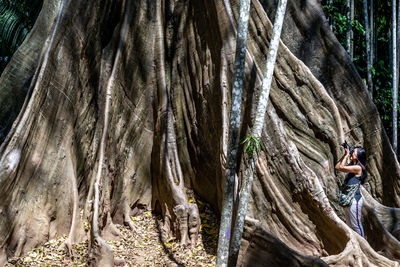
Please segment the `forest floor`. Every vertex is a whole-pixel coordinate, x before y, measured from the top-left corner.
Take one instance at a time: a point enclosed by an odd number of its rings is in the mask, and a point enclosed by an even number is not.
[[[137,216],[131,218],[135,227],[134,232],[127,227],[119,225],[117,227],[121,233],[120,239],[106,241],[112,247],[116,261],[116,265],[123,266],[213,266],[215,265],[218,230],[218,220],[209,205],[197,200],[201,218],[201,226],[198,240],[196,245],[192,250],[190,247],[184,248],[180,246],[178,241],[171,238],[164,243],[160,240],[159,231],[157,225],[162,218],[147,211]],[[6,266],[88,266],[88,242],[86,241],[72,246],[74,256],[70,256],[66,249],[59,249],[60,245],[66,240],[67,236],[65,235],[46,242],[43,246],[35,248],[28,252],[26,256],[11,258]]]

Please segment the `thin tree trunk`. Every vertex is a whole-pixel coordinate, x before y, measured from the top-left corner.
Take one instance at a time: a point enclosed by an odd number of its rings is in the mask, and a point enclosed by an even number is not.
[[[353,29],[351,29],[350,34],[350,59],[353,60],[354,56],[354,34]],[[350,21],[353,22],[354,20],[354,0],[351,0],[350,3]]]
[[[397,51],[400,46],[400,37],[399,39],[400,33],[400,16],[399,18],[400,10],[400,0],[397,1],[396,12],[396,35],[395,40],[396,38],[396,107],[398,106],[398,102],[399,74],[399,65],[400,55]],[[397,107],[396,109],[396,133],[397,131],[397,121],[398,116]],[[397,153],[397,137],[396,140],[396,150],[395,150]]]
[[[374,11],[373,0],[370,0],[370,52],[371,64],[373,65],[375,60],[374,53]]]
[[[277,55],[282,27],[286,9],[287,0],[279,0],[275,18],[271,40],[269,47],[262,85],[262,88],[260,93],[260,97],[258,101],[255,119],[252,134],[255,138],[260,139],[264,123],[264,120],[267,107],[270,89]],[[244,176],[243,187],[240,193],[239,203],[232,238],[230,254],[230,266],[236,266],[237,259],[242,237],[244,222],[247,210],[247,206],[250,195],[256,164],[256,159],[252,156],[249,161],[249,166],[246,170]]]
[[[351,49],[351,30],[352,32],[351,25],[351,0],[347,0],[346,3],[346,17],[347,21],[346,38],[346,50],[349,55],[350,55]]]
[[[392,68],[393,76],[392,81],[393,111],[393,117],[392,126],[393,131],[392,140],[393,149],[397,154],[397,100],[398,96],[397,89],[397,81],[398,83],[397,74],[397,43],[396,16],[397,12],[396,11],[396,0],[392,0]]]
[[[372,78],[371,67],[370,40],[369,22],[368,15],[368,5],[367,0],[363,0],[364,12],[365,26],[366,44],[367,64],[367,83],[370,97],[372,98],[373,89]]]
[[[397,53],[398,48],[400,45],[400,38],[399,40],[400,32],[400,18],[398,14],[400,14],[400,0],[397,1],[396,12],[397,12],[396,15],[396,38],[395,36],[396,42],[396,82],[397,94],[395,95],[398,95],[399,79],[399,62],[400,56],[398,52]],[[396,103],[398,102],[397,100]],[[397,98],[398,100],[398,97]]]
[[[330,14],[329,17],[329,23],[331,30],[333,30],[334,22],[333,17],[332,19],[332,14]],[[333,5],[333,0],[328,0],[328,4],[331,8]]]
[[[231,106],[229,135],[227,157],[226,178],[223,196],[220,227],[217,253],[216,266],[227,266],[229,251],[229,244],[231,237],[232,219],[234,183],[236,171],[236,161],[237,157],[239,132],[241,112],[242,94],[243,81],[245,66],[246,49],[247,41],[247,36],[250,6],[250,0],[240,0],[240,11],[239,15],[237,36],[235,60],[234,80],[233,84]]]

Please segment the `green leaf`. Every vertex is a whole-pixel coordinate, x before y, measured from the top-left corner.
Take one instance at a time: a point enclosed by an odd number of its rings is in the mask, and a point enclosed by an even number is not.
[[[257,156],[258,154],[261,150],[261,144],[259,140],[255,137],[250,134],[247,137],[241,144],[246,143],[246,145],[245,150],[249,157],[252,158],[254,157],[254,151],[256,151]]]

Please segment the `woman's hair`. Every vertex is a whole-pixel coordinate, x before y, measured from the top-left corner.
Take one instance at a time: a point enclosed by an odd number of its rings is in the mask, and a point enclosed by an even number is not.
[[[364,184],[366,180],[367,176],[367,163],[366,152],[364,148],[360,146],[356,146],[355,148],[357,148],[357,156],[358,164],[362,165],[361,168],[362,166],[361,184]]]

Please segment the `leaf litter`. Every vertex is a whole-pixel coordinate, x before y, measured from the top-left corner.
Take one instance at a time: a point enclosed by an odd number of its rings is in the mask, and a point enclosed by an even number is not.
[[[195,247],[192,250],[189,244],[187,247],[182,247],[177,239],[169,237],[165,243],[161,242],[159,227],[158,226],[161,221],[161,217],[152,213],[147,211],[135,217],[131,217],[135,229],[132,231],[128,226],[116,225],[122,234],[118,239],[106,241],[113,250],[115,262],[120,262],[119,266],[215,266],[216,252],[218,237],[218,221],[213,211],[209,205],[199,200],[190,199],[189,202],[198,204],[201,221],[201,226],[199,232],[199,236]],[[54,239],[50,240],[41,246],[33,249],[23,256],[19,257],[10,258],[6,266],[74,266],[79,267],[88,266],[89,255],[88,254],[88,240],[72,246],[72,252],[73,256],[70,256],[66,248],[59,250],[60,245],[64,243],[68,236],[64,235]]]

